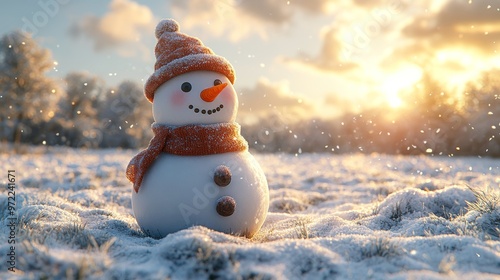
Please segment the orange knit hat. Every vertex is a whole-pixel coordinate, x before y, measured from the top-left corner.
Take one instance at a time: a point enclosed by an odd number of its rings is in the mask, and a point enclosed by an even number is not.
[[[188,72],[200,70],[205,70],[217,72],[226,76],[230,82],[234,84],[235,76],[234,70],[231,64],[224,58],[214,54],[212,50],[204,45],[199,39],[179,32],[179,25],[174,19],[164,19],[158,23],[155,32],[156,37],[158,40],[155,50],[156,61],[155,66],[155,71],[146,82],[145,87],[145,96],[151,102],[153,102],[155,90],[163,83],[174,77]]]

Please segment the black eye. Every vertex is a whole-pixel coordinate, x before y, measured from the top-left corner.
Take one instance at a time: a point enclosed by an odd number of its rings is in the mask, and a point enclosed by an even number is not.
[[[181,90],[184,92],[188,92],[191,91],[192,87],[192,85],[188,82],[184,82],[181,86]]]
[[[215,80],[214,81],[214,86],[216,86],[222,84],[221,80],[217,79]]]

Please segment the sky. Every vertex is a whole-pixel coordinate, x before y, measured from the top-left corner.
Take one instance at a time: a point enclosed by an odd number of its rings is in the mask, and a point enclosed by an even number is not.
[[[30,1],[13,1],[0,11],[0,36],[17,29],[29,32],[44,47],[50,49],[55,63],[49,75],[61,81],[70,72],[83,71],[102,77],[111,87],[126,79],[142,83],[151,75],[155,61],[154,52],[155,43],[154,30],[156,25],[162,18],[173,18],[179,22],[181,32],[199,38],[217,54],[223,56],[232,63],[236,71],[235,89],[240,95],[240,113],[248,117],[276,113],[291,118],[329,117],[374,106],[402,107],[401,92],[418,82],[425,73],[443,82],[453,91],[460,92],[467,81],[476,79],[481,72],[500,66],[500,1],[494,0],[269,0],[190,0],[151,1],[118,0],[104,1],[48,0]]]

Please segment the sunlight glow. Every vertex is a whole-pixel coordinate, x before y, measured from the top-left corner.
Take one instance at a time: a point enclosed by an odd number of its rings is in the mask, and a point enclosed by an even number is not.
[[[388,105],[393,108],[397,108],[403,105],[403,102],[399,96],[400,91],[404,89],[409,87],[421,79],[422,73],[421,69],[414,67],[409,67],[401,69],[397,72],[393,73],[387,75],[388,78],[383,82],[381,86],[381,90],[384,95]]]
[[[487,23],[479,24],[481,23],[471,24],[464,24],[456,26],[455,28],[458,32],[465,33],[476,33],[478,32],[486,34],[493,33],[500,31],[500,23],[490,22],[492,23]]]
[[[393,108],[397,108],[401,106],[403,103],[401,99],[396,95],[394,96],[389,96],[387,97],[389,106]]]
[[[465,89],[468,83],[476,83],[476,82],[483,71],[495,67],[500,60],[498,58],[482,59],[480,54],[464,49],[448,49],[436,52],[435,61],[432,68],[436,71],[433,75],[435,79],[441,81],[443,86],[445,86],[451,93],[455,93],[454,99],[462,103],[459,107],[466,105],[463,101],[463,95],[461,94]]]

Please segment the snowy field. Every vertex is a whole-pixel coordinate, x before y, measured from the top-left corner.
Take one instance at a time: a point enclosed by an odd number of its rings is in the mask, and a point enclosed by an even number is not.
[[[270,212],[262,229],[251,239],[230,236],[200,227],[187,229],[157,240],[145,236],[138,227],[131,211],[131,185],[124,176],[125,167],[135,151],[108,150],[96,151],[61,149],[43,153],[17,155],[1,154],[3,190],[0,195],[1,226],[0,231],[0,279],[295,279],[500,279],[500,159],[429,157],[412,157],[360,154],[336,156],[319,154],[285,155],[256,155],[267,176],[270,189]],[[15,239],[16,273],[8,272],[9,245],[7,169],[16,169],[16,214]]]

